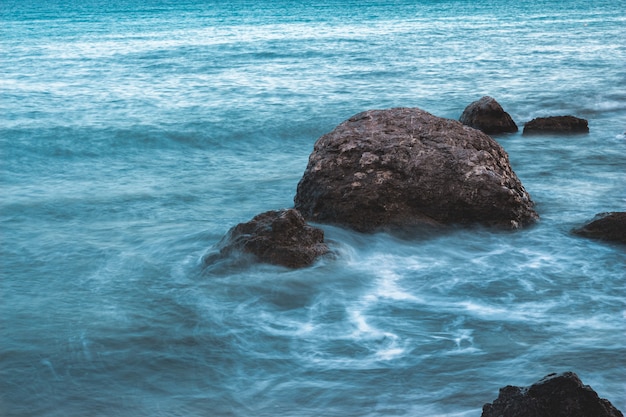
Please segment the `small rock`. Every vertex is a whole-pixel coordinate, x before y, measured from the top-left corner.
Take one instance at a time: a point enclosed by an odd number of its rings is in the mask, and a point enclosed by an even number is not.
[[[623,417],[622,413],[613,406],[608,400],[599,398],[598,394],[590,387],[583,384],[577,375],[571,372],[560,374],[551,374],[529,387],[508,386],[500,389],[499,397],[492,403],[485,404],[483,408],[482,417]]]
[[[596,215],[592,221],[581,227],[573,230],[575,234],[585,237],[622,243],[626,243],[626,212],[608,212]]]
[[[484,96],[479,100],[475,101],[466,107],[459,120],[463,124],[480,130],[487,134],[510,133],[517,132],[519,129],[508,113],[504,111],[501,105],[493,98],[488,96]]]
[[[563,134],[580,134],[589,133],[588,122],[587,120],[567,115],[569,116],[553,116],[533,119],[525,124],[523,132],[524,135],[539,134],[552,134],[556,133]]]
[[[262,262],[294,268],[309,266],[319,257],[329,252],[329,248],[324,242],[324,230],[307,225],[301,214],[296,209],[283,209],[285,210],[270,211],[257,215],[249,222],[241,223],[230,229],[226,235],[218,245],[220,249],[217,259],[229,256],[238,251],[255,255]],[[209,256],[204,259],[205,264],[210,264],[216,260],[216,256]]]

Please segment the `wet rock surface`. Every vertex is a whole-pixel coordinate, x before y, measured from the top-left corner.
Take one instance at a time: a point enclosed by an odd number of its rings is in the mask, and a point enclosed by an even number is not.
[[[569,116],[556,116],[536,118],[526,123],[523,130],[523,135],[550,134],[582,134],[589,133],[588,121],[584,119],[568,115]]]
[[[551,374],[529,387],[508,386],[500,389],[499,397],[492,403],[485,404],[483,408],[482,417],[623,417],[622,413],[613,406],[608,400],[600,398],[592,388],[583,384],[577,375],[571,372],[560,374]]]
[[[511,117],[493,97],[485,96],[478,100],[472,103],[465,108],[459,120],[463,124],[482,131],[488,134],[509,133],[517,132],[519,129]]]
[[[585,237],[602,240],[622,243],[626,244],[626,212],[609,212],[598,214],[593,220],[581,227],[573,230],[575,234]]]
[[[372,110],[360,113],[343,122],[331,132],[319,138],[315,145],[304,174],[297,187],[295,206],[308,221],[335,224],[366,232],[428,224],[464,224],[473,223],[510,228],[517,228],[533,222],[539,217],[533,208],[533,202],[510,166],[508,156],[501,146],[486,134],[456,121],[437,117],[418,108],[394,108],[386,110]]]
[[[204,259],[205,264],[209,264],[225,257],[230,256],[237,252],[241,252],[254,255],[259,261],[294,268],[299,268],[309,266],[321,256],[329,252],[329,248],[324,242],[324,234],[323,230],[308,225],[300,213],[292,208],[283,210],[269,211],[255,216],[251,221],[239,224],[231,229],[219,244],[219,254],[209,256]]]

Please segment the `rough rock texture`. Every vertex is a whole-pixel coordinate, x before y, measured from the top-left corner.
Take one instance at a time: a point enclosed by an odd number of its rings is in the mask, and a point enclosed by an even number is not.
[[[517,132],[519,129],[509,114],[503,110],[502,106],[493,98],[488,96],[484,96],[479,100],[475,101],[466,107],[459,120],[463,124],[480,130],[488,134],[509,133]]]
[[[599,214],[591,221],[582,227],[573,230],[573,232],[581,236],[597,239],[618,242],[626,244],[626,212],[610,212]]]
[[[587,120],[571,116],[551,116],[553,117],[536,118],[526,123],[523,132],[524,135],[553,133],[566,134],[583,134],[589,132],[588,124]]]
[[[499,397],[491,404],[485,404],[483,408],[482,417],[623,417],[622,413],[613,406],[608,400],[599,398],[596,392],[588,386],[582,384],[577,375],[571,372],[560,374],[551,374],[529,387],[521,387],[509,386],[500,389]]]
[[[263,262],[294,268],[309,266],[320,256],[329,252],[329,248],[324,242],[324,232],[320,229],[307,225],[303,217],[297,210],[291,209],[269,211],[258,215],[248,222],[238,224],[230,230],[220,244],[220,257],[228,256],[236,251],[253,254]],[[205,263],[209,263],[215,260],[214,256],[205,259]]]
[[[473,223],[515,228],[531,223],[538,218],[529,195],[509,165],[508,156],[501,146],[486,134],[455,121],[437,117],[417,108],[394,108],[386,110],[371,110],[353,116],[317,141],[297,190],[295,205],[305,218],[316,222],[337,224],[361,231],[404,228],[408,226],[428,224]]]

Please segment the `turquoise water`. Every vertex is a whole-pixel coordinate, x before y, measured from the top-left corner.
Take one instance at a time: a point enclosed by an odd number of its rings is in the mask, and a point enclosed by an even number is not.
[[[527,385],[552,372],[572,371],[624,412],[626,408],[626,285],[624,247],[575,237],[569,231],[603,211],[626,210],[626,21],[624,2],[488,1],[305,2],[118,1],[102,6],[93,1],[0,2],[0,226],[0,415],[8,416],[477,416],[504,384]],[[350,116],[367,109],[414,105],[437,115],[457,119],[466,105],[486,94],[495,97],[520,125],[538,116],[570,114],[589,119],[590,135],[571,137],[504,135],[495,137],[509,153],[513,168],[536,203],[542,219],[535,227],[513,233],[480,229],[455,230],[425,239],[403,239],[385,234],[365,235],[321,224],[337,256],[301,270],[235,262],[204,270],[200,261],[232,226],[264,211],[292,206],[296,188],[316,139]]]

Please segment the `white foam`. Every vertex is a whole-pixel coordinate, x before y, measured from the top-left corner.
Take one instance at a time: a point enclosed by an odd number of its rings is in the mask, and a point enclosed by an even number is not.
[[[375,302],[380,299],[386,299],[399,301],[418,302],[423,301],[419,297],[402,287],[399,283],[403,278],[408,270],[413,272],[425,268],[424,264],[415,260],[415,258],[404,256],[397,256],[389,254],[378,254],[369,256],[367,262],[361,263],[361,267],[365,267],[367,273],[374,273],[376,277],[372,289],[368,294],[364,296],[364,300],[368,302]],[[398,274],[397,270],[404,271]]]
[[[374,350],[373,356],[378,360],[391,360],[402,356],[405,352],[405,348],[401,346],[399,336],[391,332],[381,330],[369,324],[366,317],[360,309],[354,309],[349,311],[351,321],[356,328],[349,337],[367,346],[370,350]]]
[[[377,280],[376,297],[385,298],[393,300],[403,301],[420,302],[419,298],[403,289],[398,284],[398,282],[401,278],[401,276],[392,270],[383,270],[378,273],[379,280]]]
[[[457,306],[465,310],[473,315],[483,319],[505,321],[519,321],[538,320],[544,318],[545,312],[554,306],[554,303],[528,303],[518,304],[515,309],[495,306],[484,304],[469,300],[457,303]]]

